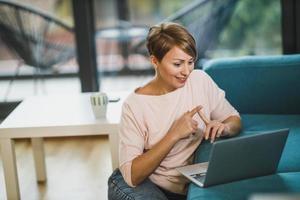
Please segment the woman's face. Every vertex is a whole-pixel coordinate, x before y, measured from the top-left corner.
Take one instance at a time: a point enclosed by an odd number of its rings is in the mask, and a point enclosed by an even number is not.
[[[166,92],[170,92],[178,88],[180,88],[184,86],[187,79],[189,75],[192,71],[194,68],[194,61],[193,57],[192,57],[179,48],[175,46],[169,51],[166,54],[160,62],[156,61],[156,68],[157,78],[161,83],[161,85]]]

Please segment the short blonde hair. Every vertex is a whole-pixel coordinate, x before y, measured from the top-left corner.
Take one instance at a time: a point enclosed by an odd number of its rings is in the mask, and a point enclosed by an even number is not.
[[[182,25],[175,23],[167,22],[169,23],[163,23],[156,25],[152,26],[149,30],[149,32],[147,38],[147,47],[149,54],[154,56],[159,60],[157,61],[161,61],[168,51],[175,46],[176,46],[182,50],[189,55],[196,61],[197,57],[196,44],[195,40],[193,37]]]

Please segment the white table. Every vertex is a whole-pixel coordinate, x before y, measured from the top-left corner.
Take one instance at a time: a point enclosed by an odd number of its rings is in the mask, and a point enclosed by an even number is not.
[[[118,165],[118,127],[120,119],[122,104],[128,93],[121,93],[109,94],[108,96],[113,95],[121,97],[120,102],[109,103],[108,106],[106,119],[95,119],[90,104],[90,93],[66,95],[38,96],[28,98],[18,105],[15,109],[0,125],[0,144],[2,155],[5,180],[6,185],[7,199],[20,199],[20,196],[14,144],[14,138],[31,138],[32,145],[33,149],[37,181],[46,181],[46,169],[43,144],[43,137],[79,136],[90,135],[99,135],[108,134],[111,149],[112,165],[114,170]]]

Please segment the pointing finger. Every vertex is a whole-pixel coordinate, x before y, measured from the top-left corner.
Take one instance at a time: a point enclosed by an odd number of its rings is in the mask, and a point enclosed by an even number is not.
[[[206,117],[202,111],[200,110],[197,112],[199,116],[203,121],[205,124],[206,125],[210,123],[210,120],[206,118]]]
[[[202,106],[198,106],[196,107],[189,112],[188,115],[191,117],[193,117],[196,113],[202,109]]]

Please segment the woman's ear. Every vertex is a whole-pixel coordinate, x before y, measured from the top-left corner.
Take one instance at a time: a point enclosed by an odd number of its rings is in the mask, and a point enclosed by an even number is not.
[[[158,63],[158,62],[157,58],[153,55],[150,56],[150,61],[154,68],[157,69]]]

